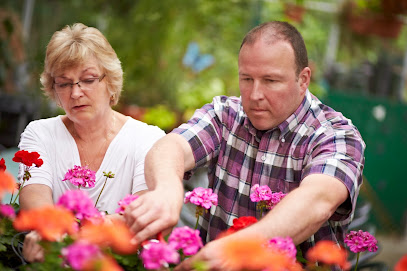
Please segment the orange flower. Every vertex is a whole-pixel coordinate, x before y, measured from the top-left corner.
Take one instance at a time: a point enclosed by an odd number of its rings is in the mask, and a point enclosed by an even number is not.
[[[137,250],[137,246],[131,243],[130,242],[133,236],[133,234],[128,227],[123,221],[117,220],[111,220],[111,222],[107,222],[93,223],[89,221],[85,222],[81,228],[78,234],[78,239],[84,239],[91,243],[95,244],[101,247],[110,247],[118,253],[123,254],[129,254],[133,253]]]
[[[112,257],[109,257],[105,255],[103,257],[99,258],[97,258],[86,263],[82,270],[83,271],[121,271],[123,270]]]
[[[5,170],[0,170],[0,198],[2,197],[3,193],[8,192],[13,193],[16,188],[16,183],[14,178],[12,174]]]
[[[45,206],[39,208],[27,210],[21,210],[19,214],[15,220],[13,224],[16,230],[21,231],[33,230],[37,231],[44,240],[52,241],[56,241],[60,239],[65,233],[71,234],[75,232],[75,226],[76,221],[74,215],[68,210],[62,207],[58,206]]]
[[[405,254],[397,263],[394,268],[394,271],[407,271],[407,254]]]
[[[339,265],[342,269],[347,270],[350,268],[350,264],[347,260],[347,253],[345,249],[339,246],[332,241],[328,240],[323,240],[316,243],[315,247],[308,250],[307,255],[307,259],[312,263],[319,262],[328,265]]]
[[[222,250],[222,258],[231,270],[267,270],[271,271],[278,270],[303,270],[299,264],[295,263],[285,254],[267,248],[265,240],[258,237],[250,236],[242,238],[234,238],[226,241]]]

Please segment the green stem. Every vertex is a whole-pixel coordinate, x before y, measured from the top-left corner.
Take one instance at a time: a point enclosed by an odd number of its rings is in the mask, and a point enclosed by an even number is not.
[[[11,195],[11,196],[9,204],[12,204],[13,197],[14,195],[14,190]]]
[[[197,222],[196,220],[195,230],[196,230],[198,226],[199,216],[197,216]]]
[[[262,218],[263,214],[263,208],[261,208],[260,211],[260,218]]]
[[[108,177],[106,177],[104,184],[100,193],[99,194],[94,207],[96,208],[96,206],[103,191],[105,187]]]
[[[23,182],[21,186],[20,185],[20,189],[19,189],[17,194],[16,197],[15,196],[13,203],[10,199],[10,201],[11,204],[15,204],[15,203],[18,197],[23,186],[24,186],[25,180],[23,180]]]
[[[355,267],[354,271],[356,271],[357,270],[359,258],[360,252],[357,253],[357,258]]]

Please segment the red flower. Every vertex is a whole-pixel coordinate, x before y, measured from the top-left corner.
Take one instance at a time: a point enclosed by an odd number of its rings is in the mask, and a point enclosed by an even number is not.
[[[5,161],[3,157],[1,160],[0,158],[0,171],[5,171],[6,169]]]
[[[12,160],[15,162],[20,162],[27,166],[27,167],[31,167],[34,163],[36,167],[40,167],[43,163],[43,160],[38,158],[40,157],[39,153],[35,152],[29,152],[24,150],[20,150],[15,153],[15,155]]]
[[[11,175],[8,171],[4,171],[0,170],[0,199],[3,194],[3,193],[10,192],[8,193],[13,193],[16,188],[16,183],[14,178],[12,174]]]
[[[398,262],[395,266],[394,269],[394,271],[407,271],[407,254],[405,254]]]
[[[100,247],[110,247],[116,252],[120,254],[133,254],[137,249],[139,247],[131,243],[131,239],[132,239],[134,235],[123,221],[115,219],[110,222],[93,223],[89,221],[85,222],[78,233],[78,238],[85,240]]]
[[[307,255],[307,259],[312,263],[318,262],[323,264],[330,265],[339,265],[342,269],[347,270],[350,268],[350,264],[347,260],[347,253],[345,249],[339,246],[332,241],[328,240],[322,240],[317,242],[315,246],[308,250]]]
[[[249,226],[257,222],[257,220],[255,217],[251,216],[242,216],[244,217],[235,218],[233,221],[233,225],[228,229],[220,234],[219,234],[218,238],[224,237],[231,234],[236,232]]]
[[[14,221],[13,225],[15,229],[19,231],[36,230],[40,234],[43,239],[51,241],[55,241],[62,237],[64,233],[72,234],[75,232],[75,228],[76,222],[73,213],[66,209],[60,206],[44,206],[39,208],[27,210],[20,210],[19,214]]]

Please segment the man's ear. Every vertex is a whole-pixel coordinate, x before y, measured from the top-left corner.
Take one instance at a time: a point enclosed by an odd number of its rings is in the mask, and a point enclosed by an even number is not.
[[[311,75],[311,69],[308,67],[306,67],[300,72],[298,82],[301,89],[304,93],[306,91],[310,83]]]

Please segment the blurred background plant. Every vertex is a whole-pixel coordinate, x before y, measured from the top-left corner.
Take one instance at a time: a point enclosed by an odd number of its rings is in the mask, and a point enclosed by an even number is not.
[[[405,195],[407,184],[404,180],[404,163],[407,150],[407,82],[407,0],[208,0],[169,0],[161,1],[139,0],[123,0],[114,2],[106,0],[83,1],[79,0],[56,1],[50,0],[1,0],[0,5],[0,158],[15,152],[21,132],[30,120],[53,116],[62,113],[53,103],[44,98],[40,89],[39,76],[43,68],[45,48],[52,34],[66,25],[78,22],[97,27],[105,34],[121,60],[125,74],[124,89],[120,102],[116,109],[135,118],[160,127],[168,132],[193,114],[195,109],[211,101],[214,95],[239,95],[238,85],[237,58],[241,41],[249,29],[267,20],[285,20],[294,24],[303,35],[307,46],[313,75],[310,90],[325,103],[351,118],[360,131],[367,145],[365,171],[366,180],[361,192],[361,200],[372,203],[372,223],[381,232],[398,236],[406,236],[407,206]],[[379,17],[388,25],[384,30],[380,30],[374,19]],[[300,10],[300,17],[288,8],[293,7]]]

